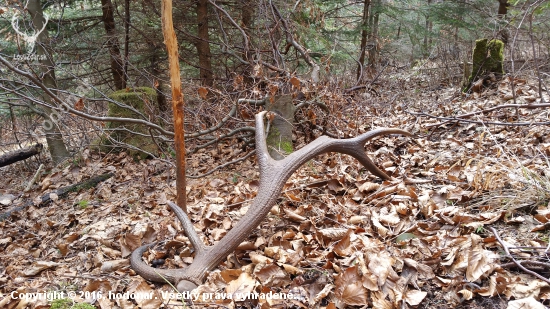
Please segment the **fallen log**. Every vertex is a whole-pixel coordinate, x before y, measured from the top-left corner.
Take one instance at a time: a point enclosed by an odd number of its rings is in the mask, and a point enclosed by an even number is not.
[[[10,152],[0,156],[0,167],[6,166],[19,161],[23,160],[40,153],[43,148],[42,144],[36,144],[29,147]]]
[[[97,186],[97,184],[106,180],[110,178],[115,174],[112,173],[106,173],[72,185],[57,189],[56,191],[44,194],[41,198],[41,201],[35,206],[40,207],[51,201],[50,193],[54,193],[60,198],[65,197],[68,193],[90,188]],[[23,205],[14,208],[6,212],[0,214],[0,222],[1,222],[10,216],[13,212],[17,212],[22,210],[34,204],[32,200]]]

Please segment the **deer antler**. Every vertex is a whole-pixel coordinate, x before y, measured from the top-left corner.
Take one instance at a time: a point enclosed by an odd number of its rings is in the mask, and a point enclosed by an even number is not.
[[[323,135],[306,146],[292,153],[284,159],[277,161],[270,157],[265,140],[264,125],[264,116],[266,112],[261,112],[256,115],[256,154],[260,170],[260,182],[258,193],[248,211],[240,221],[214,246],[205,247],[201,241],[187,215],[176,205],[170,202],[169,205],[181,222],[184,230],[196,252],[195,257],[191,265],[182,269],[156,269],[149,266],[142,261],[142,255],[152,244],[145,245],[135,250],[130,257],[131,268],[144,278],[151,281],[160,282],[168,281],[176,285],[180,292],[192,290],[203,282],[208,272],[214,269],[249,236],[251,231],[257,227],[264,219],[276,201],[285,183],[299,167],[317,155],[329,152],[338,152],[353,156],[368,170],[382,179],[391,179],[384,172],[377,168],[370,158],[366,155],[363,148],[366,142],[377,136],[391,134],[412,135],[408,132],[400,129],[384,128],[371,131],[351,139],[334,139]]]

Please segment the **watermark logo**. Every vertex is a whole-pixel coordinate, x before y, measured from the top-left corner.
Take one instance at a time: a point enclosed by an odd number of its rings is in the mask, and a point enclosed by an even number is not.
[[[20,22],[19,18],[21,14],[16,10],[11,19],[11,25],[15,32],[26,42],[27,46],[27,53],[24,55],[14,55],[14,60],[19,61],[32,61],[43,60],[47,59],[45,55],[37,55],[33,53],[34,48],[37,40],[40,34],[44,31],[49,20],[49,16],[43,12],[44,22],[42,28],[38,30],[33,30],[31,35],[20,28]]]
[[[75,89],[74,93],[71,93],[61,99],[65,102],[59,105],[59,109],[53,109],[48,118],[43,121],[42,125],[45,130],[52,130],[55,126],[59,126],[61,121],[65,114],[70,112],[71,107],[81,112],[84,108],[85,93],[92,89],[93,89],[86,80],[83,80],[79,86]]]

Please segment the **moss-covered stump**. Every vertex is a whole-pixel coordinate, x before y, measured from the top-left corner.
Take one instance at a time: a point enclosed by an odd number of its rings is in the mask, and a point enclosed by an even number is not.
[[[107,122],[106,126],[109,136],[102,137],[100,143],[100,149],[103,151],[111,150],[118,151],[127,150],[132,157],[144,159],[149,155],[146,153],[153,153],[157,152],[158,148],[150,136],[148,128],[144,125],[138,124],[119,122]],[[138,112],[152,120],[158,115],[157,94],[154,89],[146,87],[138,87],[140,88],[125,89],[114,92],[108,97],[121,104],[109,102],[108,107],[108,117],[130,118],[143,119],[137,112]],[[124,147],[112,142],[114,141],[127,144],[133,147]],[[136,150],[140,149],[144,151]]]
[[[469,90],[473,82],[480,78],[483,78],[493,72],[498,78],[504,74],[503,66],[504,56],[504,43],[500,40],[493,39],[493,40],[484,39],[476,40],[476,44],[474,48],[472,59],[472,69],[469,77],[467,83],[465,83],[463,90],[465,92]]]
[[[269,99],[266,103],[267,110],[273,112],[275,116],[271,123],[269,132],[266,140],[269,153],[273,159],[278,160],[282,159],[293,151],[292,135],[295,107],[292,101],[292,95],[283,95],[281,96],[276,96]]]

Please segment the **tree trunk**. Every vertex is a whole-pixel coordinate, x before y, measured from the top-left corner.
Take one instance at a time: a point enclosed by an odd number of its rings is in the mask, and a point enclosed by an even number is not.
[[[252,39],[252,36],[250,35],[250,31],[252,27],[254,12],[255,5],[257,2],[250,0],[240,0],[241,10],[241,19],[242,27],[248,37],[248,38]],[[252,61],[253,53],[249,50],[245,50],[244,58],[249,62],[243,73],[244,77],[244,81],[246,85],[250,85],[254,82]],[[243,37],[243,46],[247,45],[246,44],[246,38]]]
[[[376,65],[378,57],[379,52],[378,41],[379,17],[379,13],[378,11],[380,6],[382,5],[380,0],[375,0],[373,4],[374,4],[374,10],[371,9],[371,13],[369,17],[369,33],[370,31],[368,46],[367,44],[368,52],[368,61],[369,59],[368,68],[368,74],[373,75],[376,71]]]
[[[164,87],[164,83],[161,77],[163,72],[159,65],[158,54],[157,56],[156,46],[152,46],[155,50],[151,50],[151,68],[153,83],[153,87],[157,94],[157,103],[160,111],[165,112],[169,110],[169,107],[167,101],[166,96],[163,91]]]
[[[113,11],[113,5],[111,0],[101,0],[102,6],[102,18],[107,37],[106,47],[108,48],[110,55],[111,70],[113,77],[116,90],[120,90],[126,88],[126,81],[123,69],[123,62],[121,56],[118,38],[116,37],[115,23]]]
[[[125,47],[123,63],[123,69],[124,75],[127,81],[128,75],[129,53],[129,43],[130,15],[130,2],[129,0],[125,0],[125,37],[124,41]],[[124,86],[127,87],[127,85]]]
[[[54,191],[54,192],[58,197],[60,199],[64,197],[68,194],[72,192],[77,192],[83,189],[87,189],[95,187],[100,183],[110,178],[115,174],[111,173],[106,173],[75,184],[60,188]],[[30,206],[39,207],[43,206],[52,201],[52,197],[51,193],[46,193],[41,197],[40,202],[36,205],[33,200],[30,201],[21,206],[16,207],[6,212],[0,214],[0,222],[11,216],[15,212],[19,212]]]
[[[369,30],[368,28],[369,12],[371,0],[364,0],[364,4],[362,21],[361,28],[362,28],[361,33],[360,54],[358,67],[357,70],[357,81],[361,78],[364,65],[367,45],[368,36]]]
[[[498,0],[499,4],[498,13],[498,18],[503,21],[502,24],[502,28],[499,32],[500,37],[502,41],[506,44],[508,43],[509,37],[510,36],[508,28],[506,26],[506,18],[507,12],[509,5],[509,1],[507,0]]]
[[[507,11],[509,6],[509,1],[507,0],[496,0],[499,2],[498,15],[503,16],[507,15]]]
[[[58,122],[60,118],[59,114],[51,109],[47,108],[43,109],[48,118],[44,121],[43,125],[50,154],[54,163],[58,164],[70,156],[65,144],[60,130],[58,126]],[[57,87],[55,75],[55,65],[52,56],[46,48],[49,42],[49,37],[46,29],[38,35],[36,43],[36,53],[38,56],[43,74],[42,75],[42,81],[44,85],[54,91]],[[31,16],[34,29],[42,29],[45,22],[41,5],[39,0],[29,0],[27,6],[28,11]],[[49,96],[45,95],[43,97],[44,101],[53,106],[55,104]]]
[[[423,45],[423,49],[424,57],[426,57],[429,55],[429,51],[431,44],[431,34],[433,26],[432,22],[430,19],[430,17],[428,13],[425,17],[425,31]],[[428,9],[432,1],[432,0],[427,0]]]
[[[209,42],[208,23],[208,0],[198,0],[197,3],[196,8],[198,31],[198,38],[195,42],[195,44],[199,57],[200,76],[201,84],[204,86],[213,86],[213,74],[211,60],[211,54]]]

